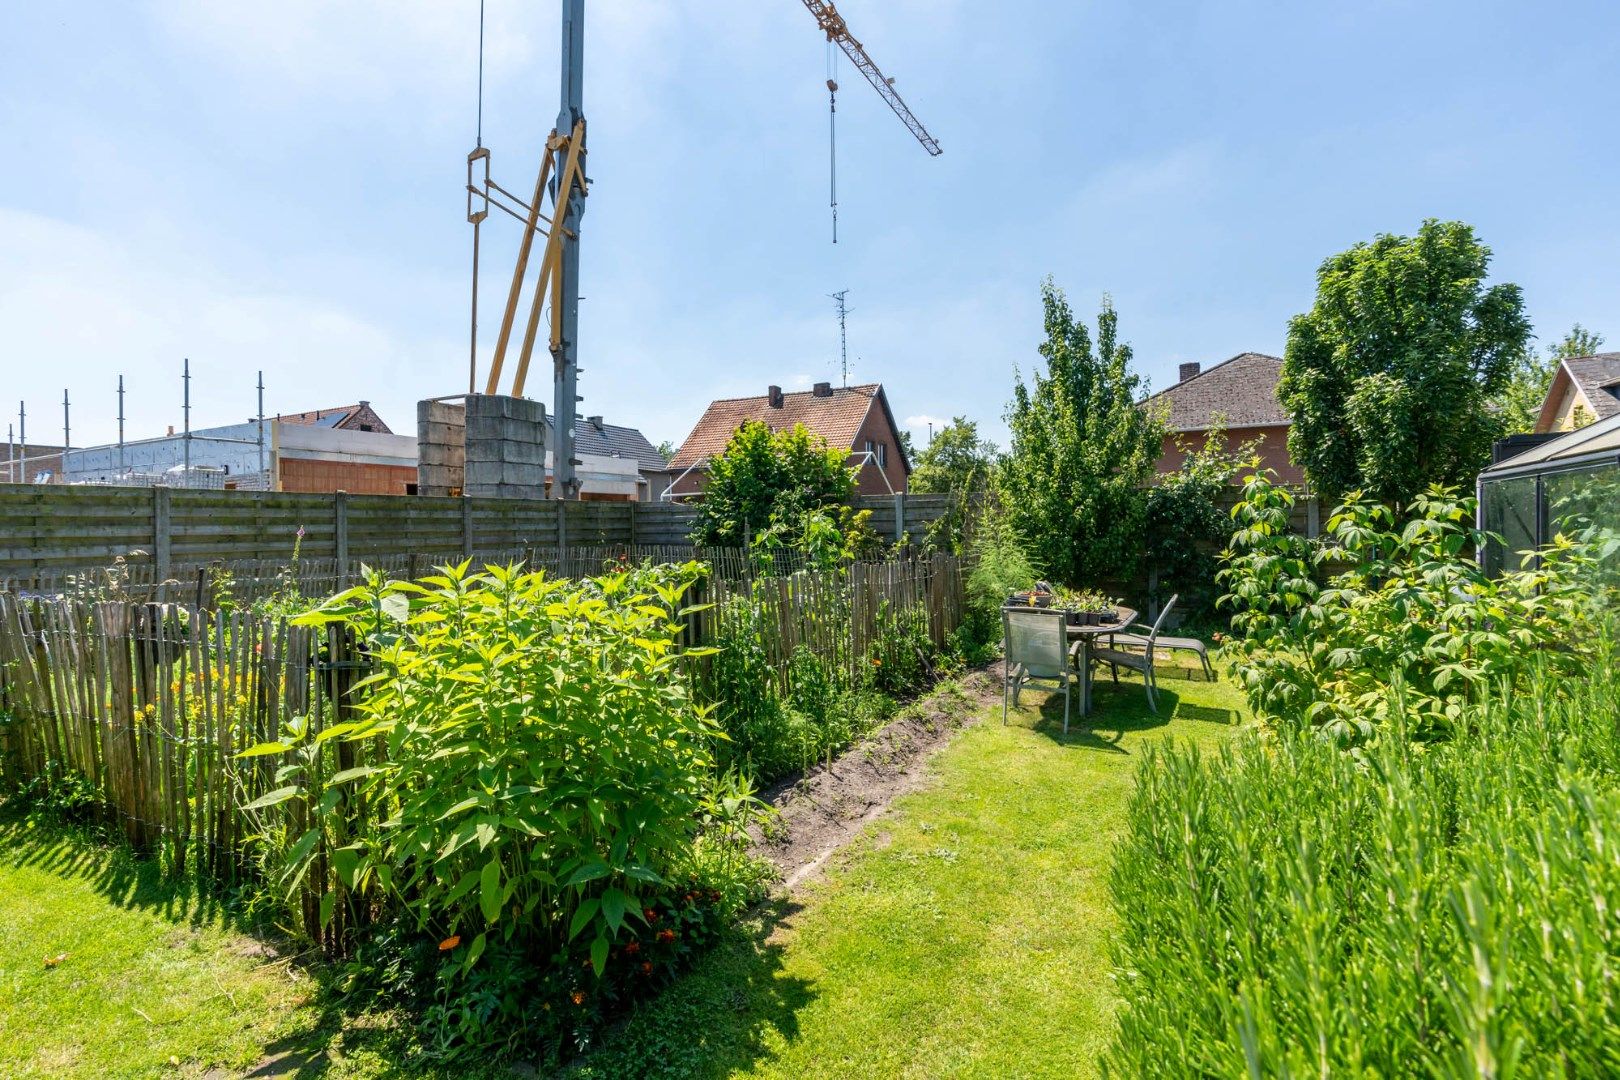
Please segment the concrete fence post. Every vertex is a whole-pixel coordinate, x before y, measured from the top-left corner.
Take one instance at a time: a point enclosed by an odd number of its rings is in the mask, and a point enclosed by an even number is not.
[[[160,485],[152,487],[153,501],[153,556],[156,582],[163,582],[169,578],[171,566],[171,488]]]
[[[350,583],[349,566],[349,545],[347,503],[347,492],[339,490],[335,493],[333,500],[334,524],[334,541],[337,576],[337,585],[340,590],[348,588]]]
[[[461,499],[461,516],[462,548],[463,558],[471,559],[475,549],[473,518],[471,498],[464,494]]]
[[[894,541],[898,544],[904,539],[906,532],[906,496],[904,492],[894,494],[893,498],[895,519]]]

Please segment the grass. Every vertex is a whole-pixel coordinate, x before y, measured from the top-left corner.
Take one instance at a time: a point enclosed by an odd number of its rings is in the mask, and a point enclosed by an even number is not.
[[[1097,686],[1097,712],[1061,736],[1061,701],[1032,690],[1004,728],[998,707],[936,758],[933,783],[900,801],[793,903],[779,902],[747,923],[685,978],[605,1036],[574,1070],[584,1077],[1088,1076],[1111,1033],[1109,862],[1141,750],[1166,738],[1215,745],[1245,716],[1241,695],[1229,685],[1162,676],[1161,717],[1148,713],[1139,682]],[[233,920],[227,907],[161,877],[155,865],[62,829],[6,816],[0,813],[0,1016],[0,1076],[358,1077],[435,1075],[429,1067],[403,1058],[392,1018],[346,1016],[311,968],[268,954],[264,940]]]
[[[188,883],[164,878],[156,861],[137,859],[125,848],[100,844],[78,831],[24,817],[0,807],[0,1077],[207,1077],[380,1076],[391,1071],[389,1018],[342,1016],[317,978],[324,970],[281,952],[291,947],[243,927],[225,903]]]
[[[936,782],[897,803],[798,904],[779,904],[616,1031],[577,1069],[580,1077],[1089,1076],[1110,1036],[1114,999],[1109,976],[1109,947],[1115,924],[1106,889],[1111,850],[1121,834],[1136,761],[1144,746],[1170,738],[1211,746],[1229,735],[1247,713],[1240,694],[1228,685],[1162,677],[1161,717],[1148,713],[1139,683],[1098,684],[1095,715],[1061,736],[1062,700],[1026,690],[1025,707],[1003,728],[997,706],[986,723],[965,732],[935,761]]]

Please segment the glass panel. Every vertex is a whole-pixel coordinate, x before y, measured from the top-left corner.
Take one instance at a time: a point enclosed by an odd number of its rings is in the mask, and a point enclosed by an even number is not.
[[[1501,537],[1501,542],[1493,541],[1487,543],[1483,568],[1494,575],[1506,569],[1519,569],[1523,552],[1539,547],[1536,526],[1536,478],[1531,476],[1492,481],[1483,485],[1482,493],[1484,529]]]
[[[1620,467],[1609,464],[1595,468],[1548,475],[1543,478],[1547,507],[1549,537],[1559,534],[1589,544],[1593,555],[1598,559],[1595,584],[1601,587],[1613,588],[1620,584]]]

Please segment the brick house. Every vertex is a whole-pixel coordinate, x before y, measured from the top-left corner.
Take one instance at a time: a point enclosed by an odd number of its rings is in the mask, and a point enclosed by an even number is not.
[[[1620,414],[1620,351],[1563,360],[1555,373],[1534,430],[1539,434],[1573,430],[1580,418],[1589,423]]]
[[[363,400],[356,404],[291,414],[278,415],[275,419],[282,423],[306,425],[336,429],[392,434],[391,429],[372,408],[368,401]]]
[[[1176,471],[1186,458],[1177,441],[1196,447],[1202,446],[1208,432],[1216,426],[1224,427],[1223,444],[1233,452],[1248,442],[1256,442],[1261,465],[1274,470],[1282,483],[1304,485],[1303,471],[1290,459],[1286,444],[1291,421],[1276,394],[1283,360],[1266,354],[1245,351],[1204,371],[1198,362],[1182,363],[1177,384],[1148,398],[1144,406],[1163,410],[1169,429],[1156,467],[1160,475]]]
[[[910,469],[894,418],[881,383],[835,388],[823,381],[807,391],[786,392],[773,384],[764,395],[712,401],[669,465],[676,477],[671,494],[676,496],[700,494],[708,460],[724,451],[733,434],[747,421],[762,421],[774,431],[788,430],[801,423],[831,447],[849,452],[851,465],[858,464],[857,492],[865,496],[905,492]]]

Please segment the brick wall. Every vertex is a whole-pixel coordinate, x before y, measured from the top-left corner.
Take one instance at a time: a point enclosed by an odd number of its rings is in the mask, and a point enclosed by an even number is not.
[[[899,450],[897,434],[890,425],[883,409],[875,401],[855,439],[852,451],[858,453],[865,451],[868,440],[885,446],[885,465],[881,472],[887,475],[887,486],[877,466],[864,459],[857,477],[857,493],[861,495],[889,495],[891,487],[894,493],[906,492],[907,475]]]
[[[1293,485],[1304,485],[1304,473],[1289,457],[1286,444],[1288,428],[1282,424],[1267,427],[1229,430],[1224,433],[1224,445],[1227,451],[1235,453],[1247,443],[1258,440],[1257,448],[1261,465],[1275,471],[1280,482]],[[1159,474],[1173,472],[1180,468],[1186,456],[1177,444],[1177,435],[1165,437],[1161,456],[1156,465]],[[1179,435],[1182,442],[1194,448],[1202,448],[1206,436],[1199,431]]]
[[[417,481],[417,471],[414,467],[404,466],[289,458],[281,458],[279,462],[280,490],[287,492],[312,493],[332,493],[340,490],[355,494],[404,495]]]

